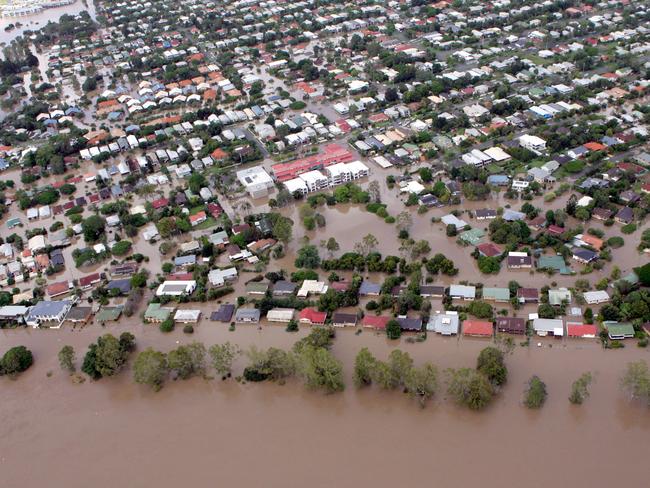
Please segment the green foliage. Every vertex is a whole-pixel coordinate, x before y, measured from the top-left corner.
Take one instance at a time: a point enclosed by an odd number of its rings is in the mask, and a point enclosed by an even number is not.
[[[402,333],[400,325],[398,321],[394,319],[392,319],[387,322],[386,327],[386,334],[388,339],[395,340],[400,338]]]
[[[589,396],[589,391],[588,389],[592,381],[592,377],[591,373],[587,372],[581,375],[577,380],[573,382],[569,398],[569,402],[573,404],[582,404]]]
[[[630,234],[634,233],[637,229],[637,225],[634,223],[630,223],[621,227],[621,232],[624,234]]]
[[[298,250],[297,256],[295,262],[295,266],[298,268],[303,268],[314,269],[318,267],[320,263],[320,258],[317,247],[314,245],[307,245]]]
[[[119,339],[110,334],[106,334],[98,338],[97,343],[90,344],[82,365],[82,371],[95,380],[101,379],[102,377],[113,376],[120,372],[124,366],[130,354],[135,347],[133,334],[124,332]]]
[[[75,370],[75,363],[74,365],[75,358],[75,354],[74,349],[71,345],[67,345],[62,347],[58,354],[59,363],[62,369],[72,374]]]
[[[173,331],[175,327],[175,325],[174,321],[172,317],[167,318],[167,319],[160,323],[159,328],[160,331],[164,333],[168,333]]]
[[[210,347],[208,351],[214,368],[217,374],[223,377],[229,376],[232,371],[232,365],[234,361],[241,353],[241,349],[236,345],[231,344],[229,341],[223,344],[216,344]]]
[[[469,368],[447,369],[448,380],[447,381],[447,393],[453,398],[456,403],[467,407],[473,410],[479,410],[486,407],[490,402],[494,393],[492,385],[485,376],[473,369]]]
[[[114,245],[111,251],[115,256],[123,256],[127,254],[131,251],[132,247],[132,243],[127,240],[121,240]]]
[[[155,391],[159,391],[163,386],[165,380],[168,374],[168,365],[166,355],[160,351],[156,351],[151,348],[146,349],[137,355],[133,365],[133,376],[136,383],[150,386]]]
[[[205,370],[205,361],[206,351],[205,347],[202,343],[194,342],[187,345],[182,345],[175,349],[170,351],[167,355],[167,361],[169,369],[174,378],[179,378],[185,380],[190,378],[195,375],[204,374]]]
[[[335,331],[333,327],[313,327],[308,335],[296,342],[293,347],[293,352],[299,353],[304,349],[309,347],[314,348],[320,348],[329,349],[331,346],[335,337]]]
[[[529,380],[524,395],[524,405],[531,409],[538,409],[542,407],[546,400],[547,396],[546,385],[538,376],[534,375]]]
[[[472,315],[478,318],[483,319],[490,319],[493,317],[494,313],[493,307],[488,303],[479,300],[475,300],[470,303],[468,307],[468,312]]]
[[[642,360],[634,362],[628,363],[624,374],[621,379],[621,385],[625,393],[626,393],[632,398],[641,401],[650,407],[650,371],[645,360]]]
[[[89,243],[93,243],[99,240],[103,236],[106,222],[103,218],[97,215],[93,215],[82,221],[81,225],[85,241]]]
[[[268,380],[275,381],[280,380],[294,375],[296,371],[296,357],[291,353],[272,347],[266,350],[260,350],[253,346],[245,353],[249,360],[249,364],[244,370],[244,378],[248,381],[256,382]]]
[[[364,348],[360,350],[355,359],[353,377],[354,385],[358,388],[372,384],[374,371],[376,367],[377,360],[367,348]]]
[[[24,346],[14,346],[6,352],[0,360],[0,375],[16,375],[27,370],[33,363],[33,356],[31,351]]]
[[[495,257],[479,256],[478,261],[478,266],[480,271],[485,274],[498,274],[500,270],[500,265],[501,263],[499,259]]]
[[[322,347],[313,347],[309,346],[301,349],[298,358],[298,369],[308,388],[321,390],[328,394],[338,392],[344,390],[343,368],[342,363],[334,357],[330,351]]]
[[[498,386],[505,384],[508,372],[504,362],[504,357],[502,351],[497,348],[492,346],[489,346],[480,351],[477,361],[477,370],[485,376],[493,385]]]

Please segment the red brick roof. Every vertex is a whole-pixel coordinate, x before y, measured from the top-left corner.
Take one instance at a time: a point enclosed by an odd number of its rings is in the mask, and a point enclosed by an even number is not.
[[[492,322],[471,320],[467,320],[463,322],[463,335],[482,336],[491,336],[493,333],[493,326]]]
[[[300,312],[299,317],[300,321],[306,320],[313,324],[324,324],[327,317],[327,312],[320,312],[312,308],[305,308]]]
[[[381,316],[365,315],[362,320],[362,327],[371,327],[377,329],[385,329],[387,324],[391,318],[386,316]]]

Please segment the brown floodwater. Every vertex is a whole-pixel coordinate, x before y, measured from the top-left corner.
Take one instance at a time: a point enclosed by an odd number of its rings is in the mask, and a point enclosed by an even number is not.
[[[25,343],[35,353],[36,364],[16,381],[0,378],[0,467],[3,487],[36,486],[67,487],[98,486],[162,487],[197,484],[211,480],[237,487],[423,486],[464,487],[479,483],[484,487],[608,486],[621,480],[629,487],[646,486],[645,449],[650,428],[650,410],[626,400],[616,385],[627,361],[648,357],[648,352],[632,346],[620,351],[603,351],[595,342],[543,340],[543,347],[518,348],[507,360],[510,372],[509,382],[486,412],[475,413],[456,406],[441,394],[423,410],[400,392],[356,391],[351,384],[352,359],[361,347],[367,346],[379,357],[385,357],[396,344],[365,330],[359,337],[349,330],[339,332],[332,351],[344,362],[348,387],[344,393],[328,396],[304,390],[299,384],[239,384],[233,381],[195,379],[168,383],[159,394],[133,383],[128,370],[117,378],[75,385],[58,368],[56,353],[63,344],[75,345],[78,356],[103,330],[93,325],[79,332],[38,330],[1,331],[1,349]],[[124,330],[135,331],[140,349],[149,345],[166,350],[193,339],[209,344],[228,340],[243,345],[289,347],[306,329],[295,335],[284,332],[282,327],[239,327],[232,333],[223,325],[202,322],[191,339],[178,330],[163,336],[155,327],[124,324],[108,328],[116,334]],[[432,360],[439,368],[473,366],[477,354],[487,341],[431,337],[423,343],[409,344],[402,340],[398,347],[409,352],[418,364]],[[533,374],[539,375],[547,384],[550,398],[540,411],[529,411],[519,404],[525,381]],[[567,401],[571,382],[586,370],[596,374],[589,400],[578,408]],[[243,359],[236,364],[236,374],[243,368]]]

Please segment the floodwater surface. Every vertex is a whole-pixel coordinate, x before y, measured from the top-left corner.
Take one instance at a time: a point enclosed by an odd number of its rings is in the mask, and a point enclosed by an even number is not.
[[[422,486],[465,487],[479,484],[484,487],[610,486],[623,480],[630,487],[646,486],[645,452],[650,426],[650,410],[627,401],[616,385],[627,361],[648,357],[648,352],[631,346],[621,351],[603,351],[596,342],[543,340],[542,347],[518,347],[507,360],[510,373],[508,383],[488,410],[477,413],[458,407],[445,397],[443,389],[424,410],[400,392],[355,391],[350,378],[355,354],[364,346],[383,359],[397,345],[368,331],[356,336],[350,329],[338,332],[332,352],[344,362],[348,388],[344,393],[327,396],[305,390],[296,382],[277,384],[240,384],[234,381],[194,379],[167,383],[159,394],[132,382],[130,369],[116,378],[75,385],[58,367],[56,353],[66,342],[75,346],[78,356],[104,330],[94,324],[79,332],[35,330],[1,331],[2,350],[21,343],[33,349],[37,363],[17,381],[0,378],[0,467],[3,487],[41,486],[75,488],[88,486],[173,487],[207,483],[241,487]],[[283,327],[237,327],[236,331],[204,321],[191,338],[178,331],[163,336],[156,327],[131,324],[113,326],[111,332],[134,331],[140,348],[151,346],[168,351],[180,341],[200,340],[207,345],[228,340],[243,346],[288,347],[308,329],[295,335],[284,332]],[[422,344],[397,344],[413,356],[417,365],[430,360],[440,369],[474,365],[477,352],[488,343],[481,340],[430,338]],[[529,411],[520,404],[525,382],[534,373],[546,382],[550,396],[541,411]],[[572,381],[587,370],[596,375],[589,399],[579,408],[566,401]],[[244,359],[237,362],[235,374],[241,374]]]

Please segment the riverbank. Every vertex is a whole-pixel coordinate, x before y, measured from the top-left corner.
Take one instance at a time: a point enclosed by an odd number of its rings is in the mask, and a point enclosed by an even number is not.
[[[488,341],[431,338],[422,343],[390,342],[382,335],[339,330],[332,351],[344,363],[347,391],[329,396],[304,390],[296,381],[285,384],[239,384],[234,381],[192,379],[168,383],[159,394],[133,383],[130,368],[118,377],[76,385],[59,368],[56,353],[65,343],[75,346],[79,362],[88,344],[105,330],[117,335],[128,329],[136,335],[139,351],[149,346],[165,351],[194,340],[210,344],[229,340],[245,348],[251,345],[288,348],[309,329],[291,335],[279,327],[258,328],[242,326],[230,333],[226,326],[201,325],[191,337],[178,330],[164,336],[154,326],[116,326],[103,329],[94,325],[79,332],[32,330],[1,331],[2,350],[21,343],[33,350],[36,364],[15,382],[3,377],[0,383],[4,395],[0,415],[0,446],[4,485],[85,486],[90,478],[95,486],[169,486],[213,480],[237,486],[326,486],[355,484],[379,486],[422,486],[436,479],[436,486],[502,486],[514,482],[523,487],[583,485],[605,487],[618,480],[619,467],[625,470],[629,486],[642,486],[645,479],[642,456],[650,426],[649,410],[628,402],[618,387],[618,380],[627,362],[648,357],[650,352],[631,346],[619,351],[605,351],[595,342],[577,342],[561,347],[552,340],[543,340],[544,347],[518,347],[507,359],[509,382],[488,409],[477,413],[453,405],[441,392],[424,410],[402,393],[353,389],[351,378],[354,356],[364,346],[383,359],[395,346],[409,353],[418,365],[431,360],[438,368],[474,366],[477,354]],[[526,380],[533,374],[539,375],[548,385],[549,401],[540,411],[530,411],[519,404]],[[584,371],[593,371],[595,378],[590,397],[583,406],[571,406],[567,400],[571,383]],[[241,373],[245,359],[240,357],[233,369]],[[37,459],[25,470],[25,458]]]

